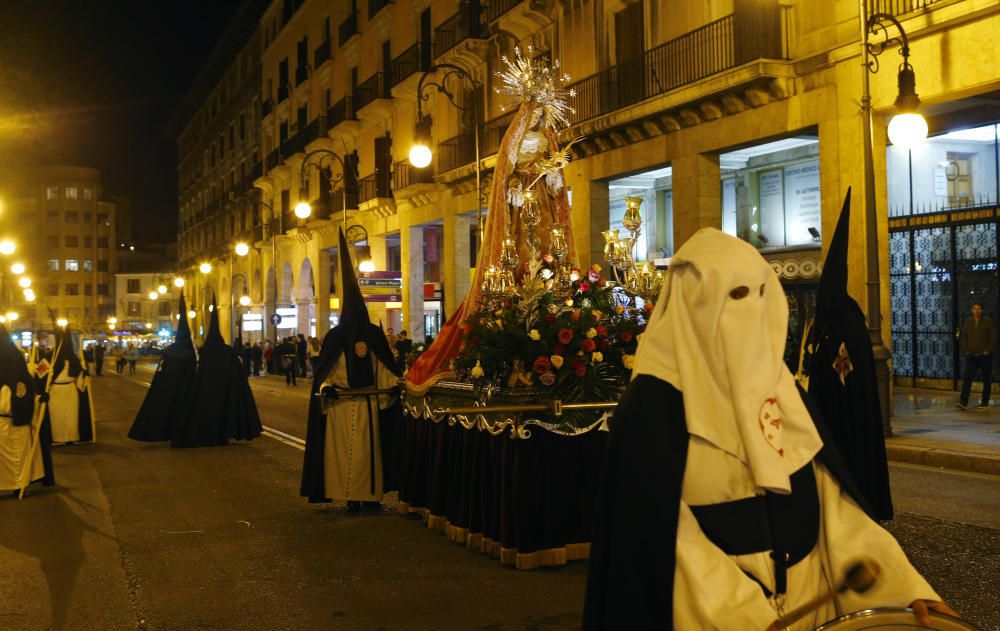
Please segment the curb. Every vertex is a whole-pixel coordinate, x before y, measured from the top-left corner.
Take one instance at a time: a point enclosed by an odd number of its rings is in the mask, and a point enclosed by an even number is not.
[[[943,449],[886,443],[886,450],[888,459],[893,462],[899,462],[976,473],[1000,476],[1000,458]]]

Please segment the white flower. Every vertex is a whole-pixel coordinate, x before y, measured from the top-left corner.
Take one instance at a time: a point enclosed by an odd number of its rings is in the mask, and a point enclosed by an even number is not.
[[[597,333],[596,329],[594,328],[589,328],[586,332],[586,334],[585,334],[587,338],[592,338],[596,337]]]
[[[537,329],[533,329],[528,334],[530,339],[534,341],[536,341],[540,340],[541,336]]]
[[[592,362],[596,364],[602,362],[604,358],[603,353],[599,351],[595,351],[594,353],[593,351],[591,358],[592,358]]]
[[[549,313],[554,315],[559,313],[560,309],[559,305],[553,303],[548,306],[548,309]]]
[[[624,368],[631,370],[634,367],[635,355],[623,354],[622,359],[622,364]]]
[[[482,369],[480,361],[477,360],[476,365],[472,368],[470,372],[470,376],[475,379],[482,378],[485,374],[483,369]]]

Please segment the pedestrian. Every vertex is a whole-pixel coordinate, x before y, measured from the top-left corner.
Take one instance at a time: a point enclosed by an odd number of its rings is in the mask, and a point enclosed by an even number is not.
[[[296,347],[296,362],[302,378],[306,378],[307,372],[308,344],[304,335],[300,333],[298,339],[295,343]]]
[[[279,348],[278,356],[285,374],[286,381],[286,385],[297,386],[296,380],[298,371],[296,345],[293,338],[285,338]]]
[[[253,365],[253,376],[258,378],[261,374],[261,364],[263,356],[263,351],[261,343],[258,342],[253,345],[251,352],[251,357]]]
[[[94,348],[94,361],[95,375],[99,377],[102,375],[103,364],[105,353],[105,347],[103,342],[98,342]]]
[[[697,232],[675,253],[635,359],[634,376],[611,420],[596,508],[582,629],[779,629],[778,616],[804,607],[803,617],[779,627],[793,631],[811,630],[844,613],[889,606],[914,608],[916,620],[929,626],[928,609],[955,615],[911,564],[897,541],[865,512],[866,507],[808,395],[803,395],[783,360],[789,307],[778,278],[754,246],[711,227]],[[847,570],[866,557],[882,566],[883,577],[865,593],[835,593]]]
[[[247,377],[250,377],[252,373],[252,345],[248,344],[242,346],[241,351],[241,357],[245,373]]]
[[[265,363],[267,375],[271,375],[275,374],[273,362],[275,346],[269,339],[264,346],[262,355]]]
[[[312,376],[315,377],[318,358],[321,350],[321,345],[317,337],[310,337],[307,351],[308,355],[308,359]]]
[[[968,406],[972,383],[977,374],[981,374],[983,383],[981,401],[977,409],[988,409],[991,391],[993,354],[997,343],[997,332],[991,319],[983,317],[983,304],[974,302],[971,311],[972,317],[966,320],[960,332],[961,352],[965,359],[963,382],[958,408],[965,410]]]
[[[413,343],[411,339],[408,338],[408,334],[406,330],[401,330],[393,348],[396,352],[397,365],[401,374],[405,371],[407,358],[411,351]]]
[[[129,372],[130,375],[135,375],[136,369],[136,364],[139,357],[139,352],[134,343],[130,342],[124,354],[124,359],[128,362]]]
[[[126,362],[121,344],[119,343],[112,348],[112,356],[115,362],[116,371],[118,375],[123,375],[124,367]]]

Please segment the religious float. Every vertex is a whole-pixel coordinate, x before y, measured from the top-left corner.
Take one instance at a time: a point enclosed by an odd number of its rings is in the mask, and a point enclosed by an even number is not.
[[[551,67],[516,53],[499,75],[504,87],[497,91],[516,97],[519,107],[500,145],[472,290],[432,344],[414,363],[406,375],[401,463],[400,511],[420,514],[431,528],[441,529],[451,539],[523,570],[588,558],[593,507],[610,417],[628,380],[637,344],[662,283],[663,273],[633,260],[633,249],[642,229],[641,198],[628,198],[623,225],[627,236],[611,229],[604,233],[608,278],[598,264],[582,269],[575,264],[572,216],[563,176],[573,142],[559,147],[557,131],[566,125],[571,93],[561,88],[568,77],[559,75],[558,62]]]

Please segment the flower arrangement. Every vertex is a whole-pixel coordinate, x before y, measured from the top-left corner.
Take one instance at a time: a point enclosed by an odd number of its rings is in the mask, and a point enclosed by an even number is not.
[[[511,388],[530,387],[546,390],[565,401],[603,401],[616,399],[630,375],[638,340],[646,324],[649,308],[633,309],[620,289],[602,278],[600,266],[594,265],[584,273],[572,269],[570,285],[563,294],[552,290],[552,262],[543,257],[529,273],[518,294],[499,300],[488,300],[466,321],[462,347],[455,362],[460,379],[481,383],[490,383]]]

